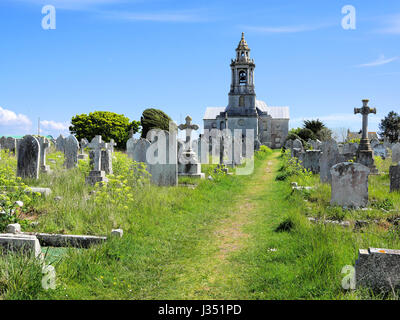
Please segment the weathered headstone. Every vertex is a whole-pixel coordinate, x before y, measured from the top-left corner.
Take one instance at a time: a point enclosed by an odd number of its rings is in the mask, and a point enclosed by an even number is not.
[[[17,147],[17,139],[16,139],[12,137],[4,137],[0,138],[0,145],[1,149],[5,149],[8,150],[14,154],[16,153]]]
[[[66,139],[66,142],[64,148],[65,160],[64,164],[65,168],[69,169],[73,168],[77,166],[78,161],[79,143],[75,136],[71,135]]]
[[[344,154],[352,154],[356,155],[359,145],[356,143],[348,143],[344,144],[342,152]]]
[[[37,139],[30,135],[26,135],[22,140],[19,146],[17,161],[17,176],[23,178],[28,178],[39,179],[40,152],[40,145]]]
[[[391,166],[389,171],[390,181],[390,191],[393,192],[400,191],[400,163],[399,165]]]
[[[363,249],[359,250],[359,257],[355,264],[356,288],[362,288],[362,287],[373,290],[375,292],[394,292],[400,288],[400,250],[370,248],[367,250]]]
[[[41,248],[40,244],[38,240],[34,235],[16,234],[10,234],[0,234],[0,251],[6,252],[17,252],[15,251],[23,252],[26,254],[30,254],[37,258],[41,258],[42,256]]]
[[[321,155],[321,151],[319,150],[307,150],[304,154],[302,163],[304,168],[311,171],[312,173],[317,174],[320,172],[320,167],[319,162]]]
[[[296,139],[293,141],[293,148],[298,148],[303,149],[303,145],[301,141],[302,140]]]
[[[393,145],[392,150],[392,162],[395,163],[400,163],[400,143],[395,143],[397,144]]]
[[[318,140],[309,140],[308,143],[312,146],[313,150],[320,150],[322,143],[321,141],[317,139]]]
[[[60,134],[60,135],[56,140],[56,150],[64,153],[64,151],[66,140],[62,134]]]
[[[45,173],[49,173],[51,172],[50,167],[49,165],[46,165],[46,157],[48,150],[50,146],[50,143],[48,139],[44,137],[40,137],[39,139],[40,149],[40,172]]]
[[[101,170],[105,172],[107,174],[113,174],[112,163],[112,150],[106,147],[106,150],[102,150],[101,155]]]
[[[147,151],[146,159],[148,172],[152,175],[150,179],[153,184],[161,186],[177,186],[178,184],[177,148],[177,141],[176,132],[169,133],[169,132],[161,130],[151,130],[148,135],[148,139],[151,143]]]
[[[331,187],[331,205],[335,205],[352,208],[358,208],[367,206],[368,202],[368,178],[370,171],[368,167],[358,163],[345,162],[334,165],[331,169],[332,180]]]
[[[98,182],[102,183],[103,182],[107,182],[108,180],[105,175],[105,171],[101,170],[102,164],[101,166],[102,154],[102,149],[106,147],[106,143],[103,142],[101,136],[97,136],[96,135],[88,146],[88,148],[92,149],[93,153],[93,170],[91,170],[88,177],[86,177],[86,183],[93,185],[94,185]]]
[[[132,138],[128,140],[127,145],[127,149],[128,157],[132,159],[133,161],[138,162],[146,163],[146,155],[147,151],[150,146],[150,142],[146,139],[142,138],[138,140],[133,138]]]
[[[330,183],[332,179],[330,169],[336,164],[341,162],[342,158],[339,153],[338,145],[335,140],[330,140],[322,143],[321,149],[322,153],[320,157],[320,163],[319,161],[320,171],[320,181],[323,183]]]

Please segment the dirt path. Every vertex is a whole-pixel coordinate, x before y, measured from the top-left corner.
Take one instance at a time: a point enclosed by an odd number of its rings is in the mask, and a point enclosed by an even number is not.
[[[273,181],[274,175],[277,166],[279,154],[275,153],[257,169],[255,173],[249,181],[240,196],[231,200],[236,202],[235,209],[230,212],[228,216],[216,225],[211,238],[207,243],[201,244],[201,250],[202,254],[191,261],[187,261],[184,274],[179,275],[183,286],[177,290],[182,290],[183,296],[180,294],[176,298],[201,299],[234,299],[240,296],[240,289],[242,286],[240,277],[237,277],[236,271],[244,266],[237,266],[230,258],[242,250],[246,250],[247,240],[252,236],[246,231],[246,227],[252,224],[254,213],[260,205],[259,200],[264,194],[266,189]]]

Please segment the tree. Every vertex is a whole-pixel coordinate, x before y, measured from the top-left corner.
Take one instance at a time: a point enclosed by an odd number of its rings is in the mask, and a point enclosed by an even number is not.
[[[131,121],[123,115],[111,112],[101,111],[96,111],[91,113],[78,115],[74,116],[71,121],[71,125],[69,129],[72,135],[73,133],[79,141],[84,137],[90,141],[97,135],[101,135],[104,141],[109,142],[112,138],[117,144],[117,148],[123,149],[126,147],[126,143],[129,138],[129,133],[131,129],[135,133],[139,131],[140,122],[136,121]]]
[[[399,140],[400,132],[400,115],[393,111],[391,111],[385,118],[381,120],[381,122],[379,126],[380,131],[379,133],[381,137],[387,137],[391,143],[396,142]]]
[[[333,133],[329,128],[324,128],[319,131],[319,140],[323,142],[324,141],[328,141],[332,139]]]
[[[172,120],[169,116],[162,111],[157,109],[151,108],[143,111],[143,113],[141,119],[142,132],[141,135],[142,138],[146,138],[148,132],[152,129],[159,129],[169,131],[169,123],[173,121]]]
[[[302,129],[298,131],[297,135],[302,139],[307,142],[309,141],[307,140],[315,140],[316,138],[316,136],[313,131],[307,128],[302,128]]]
[[[325,124],[318,119],[316,120],[305,120],[303,126],[303,128],[309,129],[310,130],[317,136],[322,129],[326,128]]]

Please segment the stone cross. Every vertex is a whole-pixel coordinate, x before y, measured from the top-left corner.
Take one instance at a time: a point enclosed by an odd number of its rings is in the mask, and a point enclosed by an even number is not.
[[[355,108],[354,110],[354,114],[362,114],[363,118],[362,135],[362,139],[368,139],[368,115],[372,113],[375,114],[376,114],[376,108],[370,108],[368,105],[369,100],[365,100],[367,99],[361,101],[363,102],[363,108]]]
[[[118,144],[116,143],[115,143],[114,139],[111,139],[109,143],[107,144],[106,148],[109,149],[113,154],[114,152],[114,147]]]
[[[94,165],[94,171],[101,171],[101,152],[103,147],[104,149],[107,145],[106,143],[102,141],[102,137],[99,135],[98,135],[93,138],[93,140],[88,144],[87,148],[88,147],[94,151],[94,157],[93,161]]]
[[[88,143],[86,139],[82,138],[80,142],[80,147],[81,145],[80,152],[82,154],[84,154],[84,149],[87,147]]]
[[[188,116],[185,118],[186,122],[185,124],[181,124],[178,128],[181,130],[186,130],[186,139],[187,151],[191,151],[191,134],[193,130],[198,130],[199,128],[199,126],[194,124],[192,124],[192,118],[189,116]]]
[[[49,167],[46,164],[46,156],[47,150],[50,146],[49,140],[48,139],[44,137],[40,137],[39,139],[40,149],[40,170],[45,173],[49,171]]]

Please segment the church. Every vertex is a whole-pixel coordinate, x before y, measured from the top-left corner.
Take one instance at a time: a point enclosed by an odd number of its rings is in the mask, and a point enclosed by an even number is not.
[[[207,108],[203,119],[204,123],[204,129],[223,129],[227,128],[231,130],[241,129],[243,132],[242,136],[245,137],[246,129],[254,129],[255,146],[265,145],[273,149],[281,148],[288,134],[289,120],[289,107],[275,107],[269,106],[264,102],[256,99],[254,76],[255,65],[254,60],[250,58],[250,50],[242,32],[242,37],[236,50],[236,58],[231,60],[231,85],[229,95],[228,107],[211,107]]]

